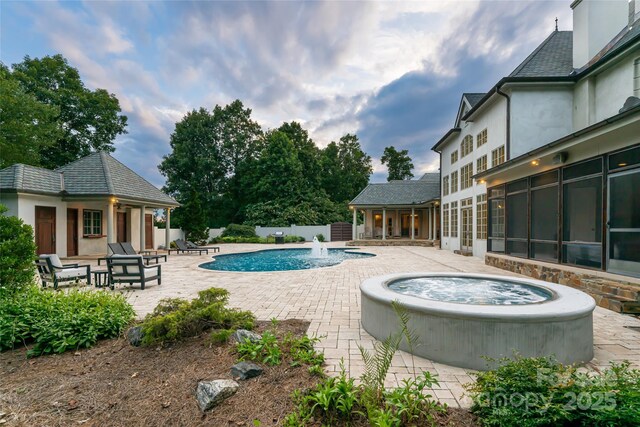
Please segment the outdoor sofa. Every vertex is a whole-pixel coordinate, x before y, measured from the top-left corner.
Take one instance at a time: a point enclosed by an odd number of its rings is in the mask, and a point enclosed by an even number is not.
[[[200,246],[190,241],[186,241],[186,244],[188,248],[193,249],[209,249],[214,251],[214,253],[216,252],[220,252],[220,247],[218,246]]]
[[[102,261],[107,259],[114,255],[138,255],[138,254],[133,247],[130,242],[124,242],[122,243],[108,243],[108,247],[112,254],[105,257],[98,258],[98,265],[100,265]],[[150,252],[152,251],[140,251],[147,265],[149,265],[151,260],[155,260],[157,265],[162,258],[167,262],[167,255],[157,255],[159,254],[151,255]]]

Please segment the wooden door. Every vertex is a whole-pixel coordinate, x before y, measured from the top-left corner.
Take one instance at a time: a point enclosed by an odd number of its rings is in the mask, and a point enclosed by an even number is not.
[[[153,215],[151,214],[146,214],[145,217],[145,249],[153,249],[153,231],[154,233],[153,224]]]
[[[56,231],[56,207],[49,207],[35,206],[35,213],[36,218],[35,225],[35,237],[37,248],[37,254],[52,254],[56,253],[55,243],[56,239],[55,231]]]
[[[67,256],[74,256],[78,255],[78,209],[67,209]]]
[[[127,242],[127,213],[123,212],[117,212],[117,242]]]

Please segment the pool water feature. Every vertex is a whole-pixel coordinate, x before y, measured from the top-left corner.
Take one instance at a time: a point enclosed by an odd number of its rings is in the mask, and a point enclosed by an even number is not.
[[[354,251],[354,249],[331,248],[326,251],[326,255],[319,257],[312,256],[311,249],[297,248],[293,249],[270,249],[244,253],[217,255],[214,260],[200,265],[201,268],[219,271],[250,272],[268,272],[312,269],[337,265],[348,259],[366,258],[376,256],[372,254]]]
[[[552,299],[554,294],[545,288],[510,281],[487,278],[439,276],[433,276],[427,278],[423,277],[402,279],[390,282],[387,287],[394,292],[432,300],[466,304],[497,305],[516,305],[538,303]]]
[[[533,279],[482,274],[425,272],[396,274],[374,277],[361,283],[361,320],[363,328],[376,339],[383,340],[397,332],[400,326],[391,302],[397,301],[409,311],[409,327],[418,336],[412,349],[415,354],[436,362],[459,367],[480,370],[494,367],[496,363],[486,360],[512,357],[516,353],[524,357],[554,356],[559,362],[567,364],[589,362],[593,357],[593,313],[596,303],[591,296],[574,288]],[[400,348],[406,351],[410,350],[404,341]]]

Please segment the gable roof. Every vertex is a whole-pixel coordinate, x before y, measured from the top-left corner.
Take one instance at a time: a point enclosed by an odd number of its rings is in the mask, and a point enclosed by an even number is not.
[[[370,184],[357,195],[350,203],[350,205],[362,206],[373,205],[387,206],[400,205],[420,205],[433,200],[438,200],[440,195],[440,182],[439,173],[429,173],[423,175],[420,179],[416,180],[393,181],[385,183],[376,183]]]
[[[107,153],[103,152],[96,152],[53,171],[41,168],[19,164],[11,166],[0,171],[0,189],[34,193],[58,195],[66,197],[75,197],[108,196],[143,202],[148,202],[168,206],[180,206],[177,201],[163,192]]]
[[[560,77],[570,75],[573,71],[573,35],[572,31],[554,31],[508,76],[511,77]]]
[[[485,93],[463,93],[463,97],[469,102],[471,108],[472,108],[487,94]]]

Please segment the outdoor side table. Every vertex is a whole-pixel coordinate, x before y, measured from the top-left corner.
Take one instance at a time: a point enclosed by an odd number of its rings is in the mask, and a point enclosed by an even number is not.
[[[90,272],[94,275],[94,279],[95,287],[105,287],[109,285],[108,280],[108,271],[106,270],[93,270]],[[104,286],[102,282],[102,281],[104,280]]]

